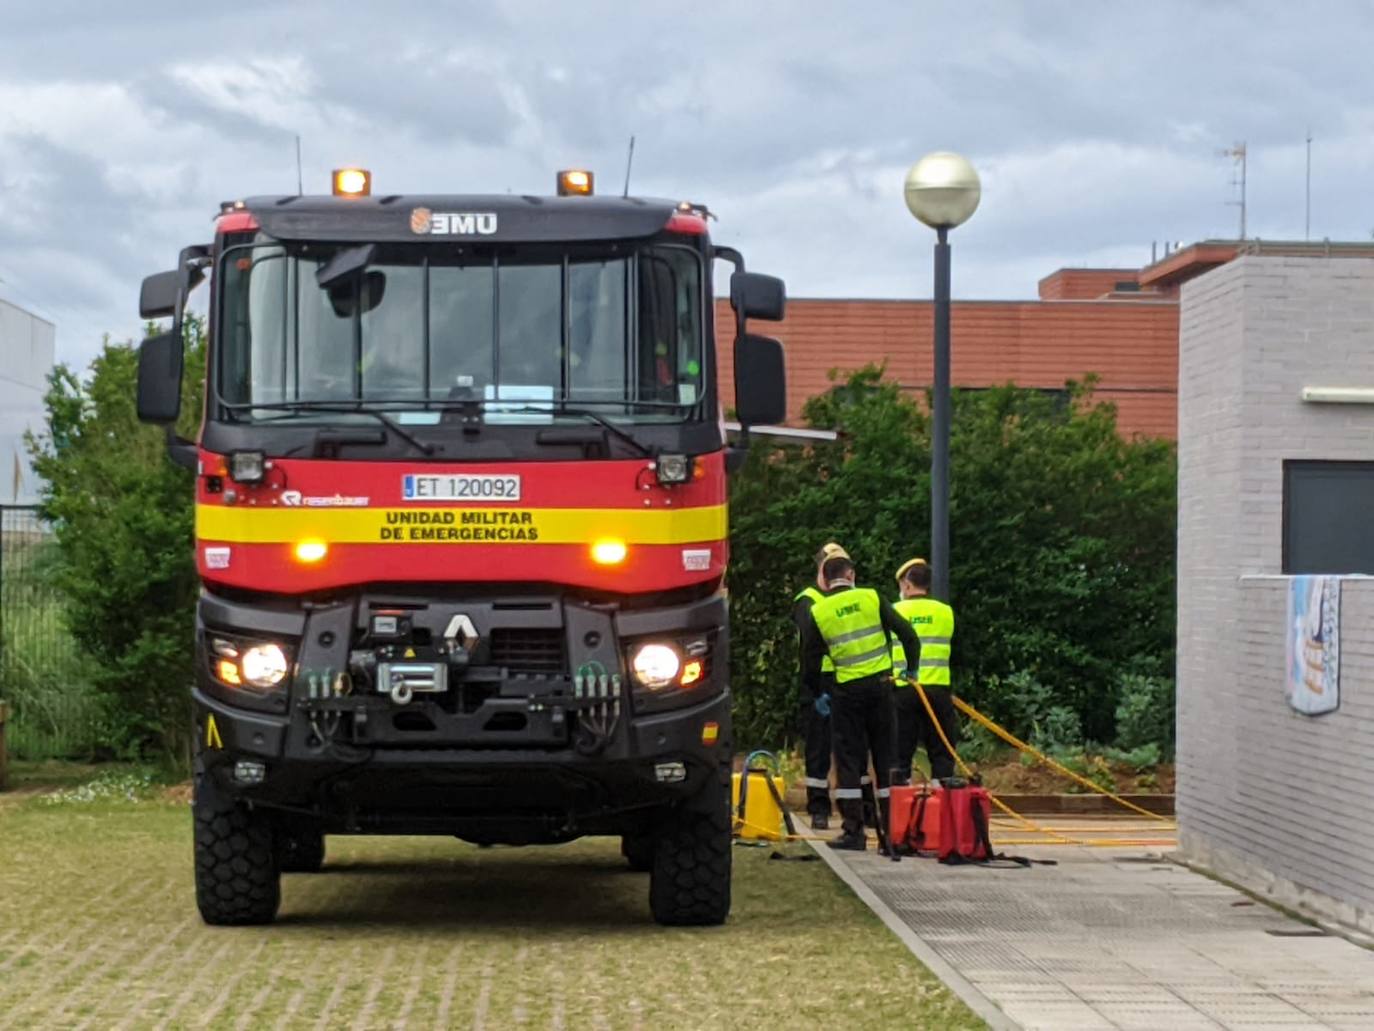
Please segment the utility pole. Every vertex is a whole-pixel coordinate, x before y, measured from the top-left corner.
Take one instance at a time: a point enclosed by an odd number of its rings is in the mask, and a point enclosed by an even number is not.
[[[1310,240],[1311,189],[1311,161],[1313,136],[1309,125],[1306,138],[1306,168],[1305,191],[1305,240]]]
[[[1240,197],[1238,202],[1233,201],[1228,203],[1239,204],[1239,238],[1242,242],[1247,238],[1246,207],[1247,150],[1245,141],[1240,141],[1231,148],[1222,151],[1222,155],[1233,159],[1238,173],[1238,179],[1233,179],[1233,185],[1239,185]]]

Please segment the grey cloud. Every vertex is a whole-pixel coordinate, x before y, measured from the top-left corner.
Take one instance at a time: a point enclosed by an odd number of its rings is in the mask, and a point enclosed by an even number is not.
[[[1026,296],[1057,261],[1147,260],[1150,239],[1191,239],[1235,231],[1228,165],[1216,152],[1237,138],[1250,142],[1251,230],[1266,235],[1302,234],[1302,133],[1315,130],[1313,234],[1362,238],[1374,227],[1374,143],[1366,54],[1374,51],[1374,11],[1358,0],[1308,7],[1275,1],[1201,4],[1164,0],[1146,9],[1067,2],[809,4],[707,0],[670,16],[654,5],[399,2],[342,16],[336,3],[254,0],[192,9],[162,0],[113,8],[72,0],[49,0],[8,11],[0,49],[0,82],[35,89],[61,82],[125,88],[152,127],[96,126],[86,139],[64,139],[59,124],[7,131],[0,111],[0,183],[30,184],[0,203],[0,276],[53,310],[63,354],[90,353],[96,325],[129,333],[138,276],[166,265],[180,244],[203,238],[220,199],[295,188],[293,134],[304,136],[306,189],[322,189],[330,166],[364,160],[389,190],[547,190],[559,164],[593,164],[604,188],[619,189],[628,134],[636,134],[635,191],[704,200],[721,214],[718,237],[748,247],[751,265],[784,274],[796,294],[918,295],[928,291],[930,234],[911,220],[900,201],[901,172],[917,155],[940,146],[963,150],[985,171],[984,207],[957,235],[956,289],[964,296]],[[284,63],[302,74],[273,81],[271,109],[187,87],[186,69],[248,68],[253,61]]]

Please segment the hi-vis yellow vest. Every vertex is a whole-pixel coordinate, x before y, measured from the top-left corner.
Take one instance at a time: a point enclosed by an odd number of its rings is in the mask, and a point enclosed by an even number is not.
[[[901,616],[909,621],[920,640],[921,648],[917,674],[921,685],[951,685],[949,664],[954,623],[953,609],[948,605],[933,598],[911,598],[895,602],[893,607]],[[898,640],[893,642],[892,659],[894,667],[905,666],[904,649]]]
[[[882,627],[880,601],[874,589],[852,588],[825,596],[813,605],[811,613],[835,667],[836,682],[840,684],[889,671],[892,666],[887,631]]]
[[[804,597],[809,598],[814,603],[826,597],[821,591],[814,587],[806,587],[794,597],[794,604]],[[823,674],[834,674],[834,664],[828,654],[822,657],[821,670]]]

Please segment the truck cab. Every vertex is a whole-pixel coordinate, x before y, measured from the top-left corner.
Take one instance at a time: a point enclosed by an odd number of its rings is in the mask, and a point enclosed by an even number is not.
[[[585,835],[618,835],[629,864],[649,872],[650,910],[661,924],[719,924],[730,911],[730,733],[727,470],[739,456],[726,437],[715,336],[713,273],[721,259],[730,264],[736,416],[745,428],[785,417],[782,345],[746,331],[748,318],[782,318],[782,282],[746,271],[739,253],[710,243],[705,208],[686,202],[591,196],[563,173],[558,195],[371,195],[370,176],[358,171],[325,196],[256,197],[223,205],[211,243],[183,249],[175,269],[145,279],[140,311],[173,324],[141,346],[139,418],[167,426],[171,456],[195,472],[195,553],[202,586],[195,625],[195,844],[197,905],[208,924],[268,923],[278,911],[280,874],[320,868],[326,834],[440,834],[484,845],[560,843]],[[176,438],[182,371],[182,317],[190,290],[209,276],[209,347],[199,439]]]

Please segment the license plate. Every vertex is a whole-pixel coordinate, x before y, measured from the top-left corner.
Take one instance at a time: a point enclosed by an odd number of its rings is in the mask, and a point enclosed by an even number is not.
[[[403,476],[402,500],[419,502],[438,501],[519,501],[521,497],[521,477],[517,475],[451,475],[407,474]]]

